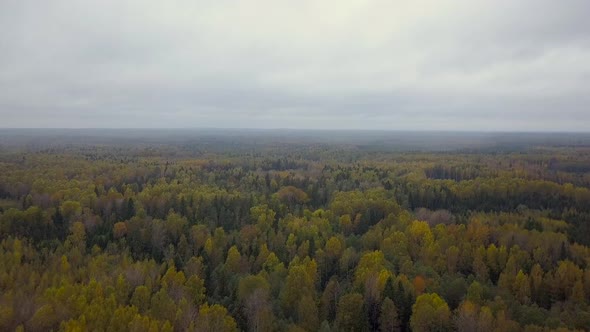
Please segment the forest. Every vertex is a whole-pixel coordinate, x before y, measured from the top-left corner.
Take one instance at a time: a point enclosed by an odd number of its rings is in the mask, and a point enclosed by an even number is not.
[[[4,130],[0,134],[0,331],[418,331],[472,331],[491,332],[590,331],[590,134],[527,134],[250,131],[192,131]]]

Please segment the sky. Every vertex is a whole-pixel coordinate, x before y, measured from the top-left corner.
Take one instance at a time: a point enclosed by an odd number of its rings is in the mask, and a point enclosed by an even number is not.
[[[494,1],[446,0],[355,0],[147,1],[0,0],[0,128],[271,128],[498,131],[590,131],[590,0],[498,0]]]

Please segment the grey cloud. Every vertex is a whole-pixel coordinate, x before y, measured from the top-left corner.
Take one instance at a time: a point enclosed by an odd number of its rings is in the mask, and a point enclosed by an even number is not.
[[[556,1],[384,1],[233,1],[46,1],[7,0],[0,2],[0,118],[2,127],[258,127],[395,129],[494,130],[588,130],[590,126],[590,22],[586,17],[590,9],[590,2],[584,0]]]

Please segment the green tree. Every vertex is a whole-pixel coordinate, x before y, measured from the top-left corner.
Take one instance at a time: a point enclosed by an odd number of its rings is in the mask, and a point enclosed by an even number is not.
[[[270,285],[263,277],[250,275],[243,278],[239,281],[238,292],[238,299],[242,304],[248,323],[249,331],[267,331],[271,329],[272,323],[272,310],[269,297],[270,293]]]
[[[385,297],[382,303],[380,310],[379,323],[379,327],[380,331],[385,332],[396,332],[401,331],[400,326],[397,309],[394,303],[389,297]]]

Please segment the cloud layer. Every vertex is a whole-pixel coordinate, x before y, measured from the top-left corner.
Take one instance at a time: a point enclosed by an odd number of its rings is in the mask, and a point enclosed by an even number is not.
[[[360,1],[274,0],[246,1],[64,1],[5,0],[0,2],[0,120],[1,127],[207,127],[478,130],[514,130],[589,131],[590,123],[590,2],[586,0],[551,1],[547,0],[451,1]]]

